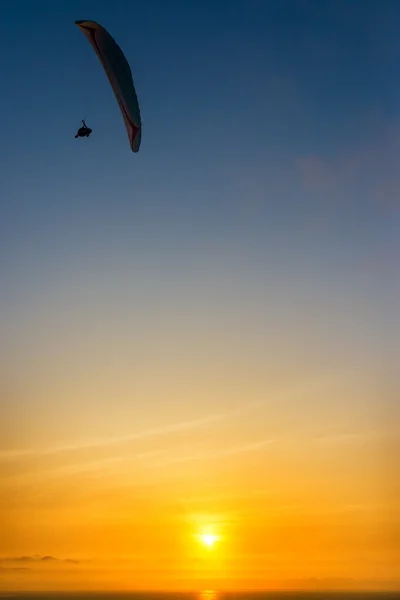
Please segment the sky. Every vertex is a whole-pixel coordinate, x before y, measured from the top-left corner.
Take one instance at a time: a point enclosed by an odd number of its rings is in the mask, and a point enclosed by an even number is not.
[[[13,1],[2,6],[0,53],[2,57],[0,225],[0,590],[175,589],[399,588],[399,413],[398,383],[400,280],[400,167],[399,4],[389,0],[255,0],[41,1]],[[105,26],[121,46],[131,66],[144,122],[140,153],[132,154],[117,103],[95,54],[73,21],[90,18]],[[89,139],[73,139],[82,118],[94,131]]]

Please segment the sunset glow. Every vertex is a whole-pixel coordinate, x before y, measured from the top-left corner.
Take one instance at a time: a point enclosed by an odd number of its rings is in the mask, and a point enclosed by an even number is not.
[[[217,540],[217,536],[210,534],[204,533],[206,534],[201,534],[200,537],[201,542],[207,546],[212,547]]]
[[[15,591],[154,590],[174,592],[170,600],[184,600],[175,591],[196,591],[189,600],[244,600],[221,595],[221,590],[400,589],[400,2],[390,0],[237,0],[67,1],[3,2],[2,7],[2,59],[0,216],[0,598]],[[123,118],[105,73],[115,67],[126,84],[132,74],[144,124],[139,152],[132,152]],[[90,18],[105,26],[128,58],[129,70],[116,47],[106,70],[74,20]],[[90,138],[74,137],[82,118],[92,130]],[[128,85],[127,104],[137,103]]]

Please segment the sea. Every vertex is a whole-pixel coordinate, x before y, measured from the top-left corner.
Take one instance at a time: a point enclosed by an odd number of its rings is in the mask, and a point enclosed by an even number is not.
[[[109,592],[10,592],[0,591],[0,600],[123,600],[400,600],[400,591],[290,591],[259,591],[239,592],[229,591],[223,592],[211,590],[205,590],[198,592]]]

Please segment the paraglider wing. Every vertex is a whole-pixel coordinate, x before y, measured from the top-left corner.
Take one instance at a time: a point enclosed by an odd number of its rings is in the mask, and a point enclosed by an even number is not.
[[[93,21],[83,20],[79,20],[74,22],[86,36],[98,57],[108,78],[116,98],[125,123],[132,151],[137,153],[140,147],[142,126],[139,106],[130,67],[121,49],[109,33],[100,25]]]

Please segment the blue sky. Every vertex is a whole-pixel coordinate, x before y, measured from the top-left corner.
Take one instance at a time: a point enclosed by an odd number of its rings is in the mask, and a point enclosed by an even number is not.
[[[223,236],[243,226],[242,204],[257,202],[259,214],[250,227],[260,235],[278,230],[295,233],[318,211],[296,177],[296,163],[309,156],[335,163],[379,143],[398,116],[399,96],[397,69],[399,50],[395,26],[399,11],[394,2],[318,2],[132,2],[96,2],[43,3],[11,3],[5,11],[2,39],[6,60],[2,70],[10,92],[2,95],[3,134],[7,141],[1,152],[6,174],[2,196],[11,220],[6,229],[14,234],[19,205],[25,223],[21,236],[57,229],[60,234],[81,219],[101,223],[114,222],[117,229],[128,219],[147,227],[161,227],[160,233],[194,236],[199,228]],[[125,132],[106,78],[72,21],[86,15],[104,24],[119,42],[130,60],[140,99],[143,117],[143,145],[139,157],[126,152]],[[353,234],[364,235],[355,222],[370,218],[379,226],[379,211],[364,194],[375,174],[368,172],[369,182],[360,176],[345,193],[338,211],[328,217]],[[73,134],[84,116],[95,131],[88,144],[74,141]]]
[[[398,75],[400,48],[396,27],[400,10],[395,2],[348,1],[138,2],[13,2],[4,7],[0,39],[5,87],[0,99],[3,118],[1,153],[1,324],[19,354],[24,347],[28,364],[38,340],[32,332],[54,312],[67,328],[79,313],[83,321],[96,308],[103,326],[115,312],[123,322],[148,318],[149,305],[174,331],[185,309],[195,323],[229,322],[221,335],[249,335],[268,337],[268,323],[279,329],[297,321],[300,330],[312,322],[318,347],[318,327],[337,340],[339,354],[358,344],[361,354],[369,344],[377,361],[376,337],[393,331],[398,283],[399,86]],[[100,21],[120,43],[131,65],[142,111],[143,137],[140,153],[132,155],[117,105],[99,63],[73,20],[86,18]],[[89,140],[73,139],[82,117],[95,131]]]

